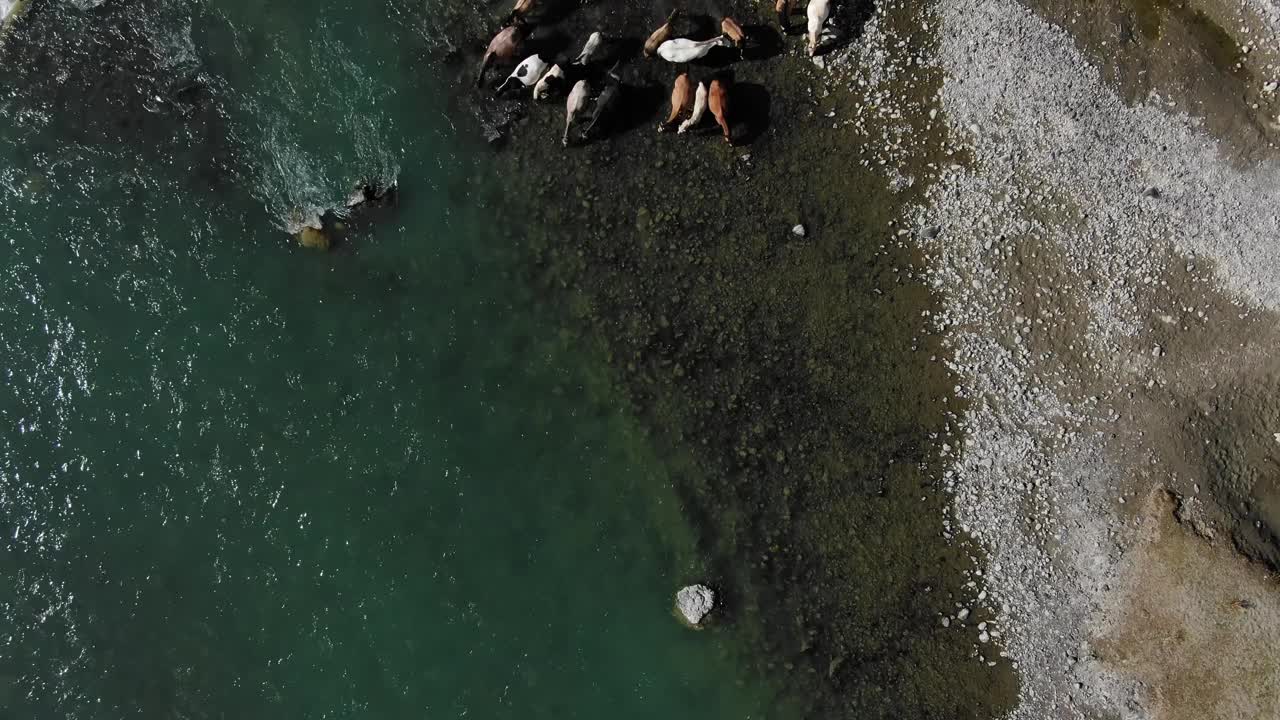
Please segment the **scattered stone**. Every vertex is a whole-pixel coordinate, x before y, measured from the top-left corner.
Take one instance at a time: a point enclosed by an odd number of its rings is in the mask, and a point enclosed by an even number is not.
[[[806,236],[807,232],[805,226],[802,224],[798,224],[792,227],[791,232],[795,235],[802,238]]]
[[[676,607],[682,619],[692,626],[698,626],[714,607],[714,591],[702,584],[688,585],[676,593]]]
[[[890,183],[891,192],[898,193],[913,186],[915,182],[914,177],[895,173]]]
[[[1161,197],[1161,191],[1157,188],[1153,186],[1147,186],[1142,191],[1142,195],[1149,198],[1158,199]]]

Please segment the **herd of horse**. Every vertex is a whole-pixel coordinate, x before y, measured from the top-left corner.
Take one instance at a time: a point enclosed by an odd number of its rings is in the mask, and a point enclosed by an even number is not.
[[[598,92],[588,121],[586,109],[594,91],[585,71],[592,65],[607,59],[607,38],[599,31],[591,33],[579,54],[571,60],[553,63],[535,51],[520,59],[533,26],[529,19],[538,0],[516,0],[515,7],[486,49],[477,72],[477,87],[484,87],[486,73],[494,66],[517,64],[497,89],[498,94],[515,89],[531,89],[534,100],[544,101],[561,92],[566,94],[565,127],[562,142],[566,146],[570,145],[572,129],[581,122],[588,122],[581,135],[589,138],[615,111],[622,91],[621,60],[617,60],[603,76],[603,85]],[[672,87],[670,114],[657,128],[661,132],[676,128],[679,135],[698,125],[709,109],[727,142],[732,143],[729,78],[720,76],[694,84],[686,65],[702,60],[717,48],[743,48],[748,39],[740,24],[730,16],[721,16],[718,36],[700,40],[677,36],[675,21],[683,14],[678,8],[643,43],[643,57],[660,59],[677,66],[679,70]],[[807,20],[807,51],[810,56],[816,55],[822,33],[830,15],[831,0],[809,0],[805,9]],[[775,7],[780,25],[785,33],[789,28],[795,0],[776,0]]]

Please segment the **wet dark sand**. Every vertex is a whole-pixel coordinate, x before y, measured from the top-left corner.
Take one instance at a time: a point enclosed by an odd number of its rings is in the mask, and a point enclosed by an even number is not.
[[[941,445],[949,440],[945,412],[959,410],[937,338],[928,334],[925,314],[936,305],[917,273],[921,259],[896,243],[890,222],[922,189],[931,157],[917,157],[900,172],[917,177],[915,188],[891,194],[885,175],[857,164],[862,136],[847,126],[831,126],[865,98],[843,90],[818,100],[824,77],[800,54],[803,38],[775,36],[784,49],[779,55],[692,69],[695,79],[731,72],[739,146],[726,145],[709,117],[701,131],[684,136],[656,133],[677,69],[659,60],[633,60],[624,66],[628,110],[608,136],[562,150],[563,97],[536,107],[526,100],[497,101],[469,89],[474,52],[458,59],[460,105],[477,109],[481,125],[514,117],[495,157],[512,195],[523,196],[520,213],[501,216],[513,244],[527,253],[530,278],[563,316],[565,342],[596,348],[659,447],[672,458],[685,511],[700,527],[712,583],[729,602],[720,630],[734,633],[764,682],[780,682],[808,717],[976,718],[997,716],[1014,702],[1017,681],[1007,662],[981,663],[973,637],[941,628],[938,614],[952,612],[974,550],[943,540],[944,497],[935,491]],[[665,10],[612,5],[572,13],[554,29],[573,38],[573,53],[591,30],[628,28],[635,44],[663,21]],[[736,15],[764,38],[777,31],[771,12]],[[856,43],[856,6],[843,21]],[[806,237],[791,234],[796,223],[804,224]]]

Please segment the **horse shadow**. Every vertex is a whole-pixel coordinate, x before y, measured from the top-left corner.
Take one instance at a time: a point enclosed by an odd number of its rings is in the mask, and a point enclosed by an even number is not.
[[[539,27],[525,41],[521,53],[520,60],[536,53],[545,59],[560,58],[568,57],[572,39],[567,33],[560,29]]]
[[[605,45],[603,58],[600,64],[609,65],[617,61],[627,61],[640,55],[644,41],[636,37],[619,37],[617,38],[609,38]]]
[[[551,25],[560,22],[578,10],[581,5],[580,0],[542,0],[537,3],[533,19],[541,26]]]
[[[673,29],[676,33],[671,37],[683,37],[698,40],[710,39],[721,34],[718,22],[706,13],[684,13],[673,22]]]
[[[744,51],[737,48],[731,47],[713,47],[704,57],[694,61],[692,64],[708,68],[721,69],[730,67],[735,63],[744,58]]]
[[[865,33],[866,25],[876,13],[876,0],[849,0],[851,1],[838,4],[828,22],[830,28],[834,29],[834,36],[824,42],[820,41],[815,55],[823,55],[851,44],[861,38]]]
[[[626,133],[654,121],[655,115],[660,113],[666,94],[663,87],[653,83],[640,84],[623,83],[619,97],[613,116],[603,132],[598,133],[596,137],[601,138],[614,133]]]
[[[769,127],[772,101],[769,91],[761,84],[748,82],[733,84],[729,90],[732,117],[731,136],[733,146],[752,145]]]
[[[742,51],[742,59],[749,61],[759,61],[775,57],[781,54],[784,49],[783,38],[777,29],[764,25],[753,24],[744,26],[743,31],[746,37]]]

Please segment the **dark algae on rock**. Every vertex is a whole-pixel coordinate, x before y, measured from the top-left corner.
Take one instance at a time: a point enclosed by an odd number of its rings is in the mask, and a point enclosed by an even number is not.
[[[653,60],[625,63],[623,108],[614,131],[565,151],[558,141],[563,101],[542,105],[508,100],[512,135],[494,159],[509,188],[524,199],[503,221],[544,301],[563,310],[563,339],[605,357],[623,396],[669,460],[685,512],[701,530],[709,580],[725,605],[714,631],[736,633],[743,662],[755,665],[743,682],[779,684],[786,717],[975,719],[999,716],[1016,698],[1017,678],[994,644],[978,645],[977,615],[947,628],[939,621],[962,606],[975,550],[944,539],[945,500],[936,487],[950,433],[948,414],[959,410],[938,338],[928,333],[928,316],[936,303],[920,277],[921,258],[899,240],[894,221],[925,183],[894,193],[884,173],[858,164],[859,134],[839,123],[841,111],[871,100],[848,90],[818,91],[828,81],[803,57],[803,37],[778,35],[771,8],[730,8],[750,33],[777,35],[779,54],[715,67],[692,66],[694,83],[724,72],[732,75],[737,145],[726,145],[711,122],[686,136],[655,133],[679,67]],[[661,24],[669,9],[609,3],[582,8],[543,33],[563,33],[579,42],[596,28],[623,29],[641,38]],[[903,170],[923,175],[930,156]],[[479,106],[501,102],[482,96],[461,100]],[[714,18],[721,8],[690,8]]]

